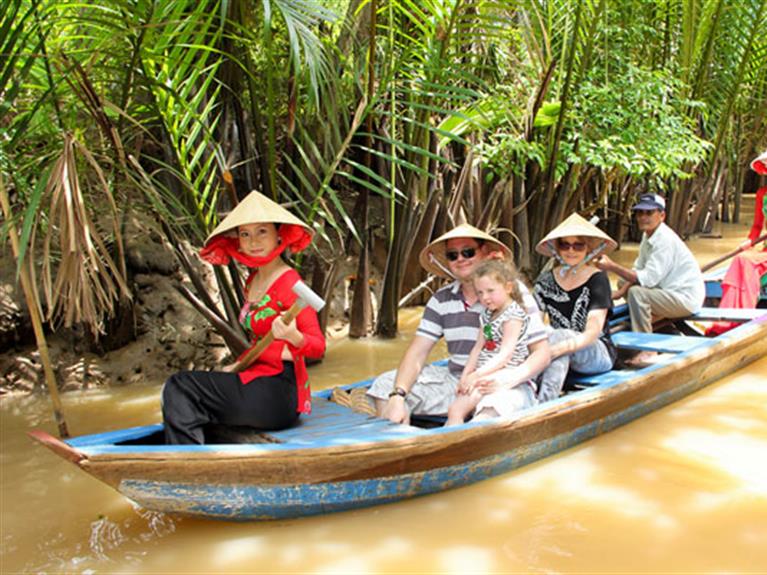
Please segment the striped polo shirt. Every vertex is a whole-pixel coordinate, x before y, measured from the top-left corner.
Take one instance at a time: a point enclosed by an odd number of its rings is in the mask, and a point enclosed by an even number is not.
[[[436,291],[428,301],[416,334],[435,341],[442,337],[446,340],[448,352],[450,356],[448,366],[451,373],[459,377],[479,334],[479,316],[483,309],[482,305],[477,302],[471,306],[467,306],[460,288],[460,282],[456,281]],[[523,283],[519,282],[520,291],[523,297],[524,307],[530,319],[527,338],[528,343],[534,343],[548,338],[536,301]]]

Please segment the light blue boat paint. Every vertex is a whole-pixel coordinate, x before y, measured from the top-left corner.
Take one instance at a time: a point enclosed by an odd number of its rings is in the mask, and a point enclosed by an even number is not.
[[[161,424],[149,425],[85,436],[68,440],[68,444],[87,455],[109,454],[162,453],[186,452],[190,453],[211,452],[245,453],[276,452],[290,450],[299,447],[309,449],[322,449],[335,445],[353,445],[375,441],[413,437],[417,435],[451,433],[475,424],[469,423],[451,428],[423,429],[398,425],[359,415],[360,420],[371,422],[373,428],[379,427],[375,432],[361,433],[355,428],[349,428],[346,435],[339,435],[327,440],[314,440],[303,444],[298,438],[302,430],[302,426],[269,434],[280,440],[284,437],[286,443],[209,445],[196,446],[188,445],[179,446],[163,445],[113,445],[118,442],[136,440],[163,429]],[[587,401],[589,393],[597,394],[602,390],[623,384],[628,379],[655,371],[704,347],[712,347],[723,339],[737,339],[741,330],[748,329],[747,323],[717,337],[698,342],[693,348],[663,359],[638,371],[615,371],[579,378],[582,382],[594,387],[578,392]],[[567,395],[532,408],[528,412],[532,414],[550,408],[553,404],[571,400]],[[762,315],[751,320],[758,323],[767,322],[767,314],[762,310],[749,310],[754,317],[759,311]],[[330,390],[323,390],[314,395],[319,399],[329,398]],[[355,387],[371,381],[367,380],[353,385]]]
[[[78,437],[66,440],[67,444],[80,450],[86,453],[87,449],[80,449],[92,446],[105,446],[103,445],[133,440],[150,435],[163,429],[163,424],[148,425],[129,428]],[[142,449],[147,446],[142,446]]]
[[[68,444],[87,455],[106,454],[129,454],[143,452],[159,453],[188,452],[220,452],[255,453],[269,451],[281,451],[295,449],[298,445],[294,442],[302,431],[302,426],[269,434],[279,439],[284,435],[287,443],[187,446],[153,445],[113,445],[119,442],[139,439],[162,429],[161,423],[85,436],[68,440]],[[399,439],[428,433],[432,434],[449,433],[474,424],[470,423],[452,428],[422,429],[396,425],[360,415],[360,420],[371,422],[371,431],[380,426],[375,432],[363,433],[354,432],[346,436],[337,436],[330,440],[317,440],[301,444],[300,447],[322,449],[332,445],[350,445],[386,439]],[[717,337],[696,342],[693,348],[661,360],[638,371],[614,371],[580,378],[583,382],[594,386],[590,389],[578,392],[586,400],[588,394],[619,385],[631,378],[660,369],[673,362],[705,347],[712,347],[723,339],[737,339],[741,330],[749,329],[747,323]],[[569,401],[567,395],[558,399],[531,408],[530,413],[550,408],[553,403]],[[767,322],[767,314],[762,310],[748,310],[756,323]],[[317,399],[324,399],[330,396],[330,389],[315,393]],[[369,383],[369,379],[349,387],[355,387]]]

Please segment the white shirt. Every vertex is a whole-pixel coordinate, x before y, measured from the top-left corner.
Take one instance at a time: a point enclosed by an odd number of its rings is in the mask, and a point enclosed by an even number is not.
[[[694,313],[701,309],[705,295],[705,287],[701,271],[692,253],[678,235],[668,226],[662,222],[651,236],[643,234],[640,245],[638,257],[633,267],[641,286],[649,288],[657,288],[673,293]]]

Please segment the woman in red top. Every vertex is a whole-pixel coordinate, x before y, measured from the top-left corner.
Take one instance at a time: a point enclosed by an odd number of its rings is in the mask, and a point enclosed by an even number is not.
[[[233,365],[221,371],[187,371],[176,373],[166,381],[162,394],[166,444],[204,444],[204,427],[208,423],[250,427],[263,430],[284,429],[294,424],[301,413],[309,413],[311,408],[309,387],[304,358],[320,358],[325,352],[325,339],[320,329],[316,312],[310,307],[305,307],[291,323],[285,323],[281,316],[297,299],[291,288],[301,277],[280,255],[286,250],[296,253],[306,248],[312,240],[311,229],[282,207],[257,192],[252,192],[227,216],[208,238],[200,256],[214,265],[227,265],[232,257],[252,270],[245,284],[245,302],[240,313],[240,322],[254,345],[271,331],[275,339],[251,365],[239,373],[232,373]]]

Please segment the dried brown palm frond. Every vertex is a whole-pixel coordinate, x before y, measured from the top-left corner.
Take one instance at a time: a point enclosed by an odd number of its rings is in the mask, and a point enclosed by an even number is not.
[[[79,323],[86,324],[97,337],[104,318],[114,312],[115,303],[121,298],[131,299],[131,293],[126,284],[123,245],[118,223],[117,208],[103,172],[87,149],[69,134],[64,137],[63,151],[52,168],[43,195],[42,204],[49,203],[48,220],[42,248],[42,284],[48,308],[48,318],[54,326],[63,324],[66,328]],[[80,154],[96,175],[98,189],[103,193],[104,201],[86,203],[78,173],[76,151]],[[115,263],[101,229],[93,223],[93,205],[108,205],[119,266]],[[54,263],[58,259],[54,277]]]

